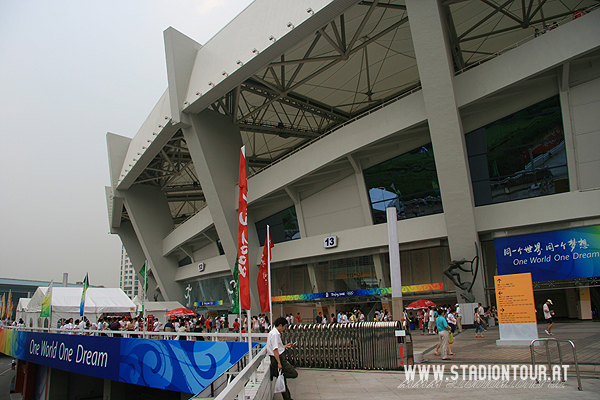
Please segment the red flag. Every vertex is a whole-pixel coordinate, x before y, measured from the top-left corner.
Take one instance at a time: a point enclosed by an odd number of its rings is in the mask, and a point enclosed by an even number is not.
[[[251,302],[249,282],[248,238],[247,215],[247,180],[246,169],[245,146],[242,146],[240,154],[239,179],[239,204],[238,211],[239,215],[238,220],[238,259],[239,279],[240,303],[241,309],[250,310],[251,306]]]
[[[257,282],[259,297],[260,298],[261,312],[266,313],[271,311],[270,302],[270,287],[269,282],[270,266],[269,262],[272,258],[270,249],[274,247],[272,240],[271,240],[269,227],[267,224],[267,233],[264,246]]]

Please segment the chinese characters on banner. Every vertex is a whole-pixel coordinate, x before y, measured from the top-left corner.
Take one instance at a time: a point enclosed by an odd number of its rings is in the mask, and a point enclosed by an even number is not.
[[[600,276],[600,226],[590,226],[563,230],[494,239],[498,274],[501,275],[531,272],[533,282],[555,280],[587,278]]]

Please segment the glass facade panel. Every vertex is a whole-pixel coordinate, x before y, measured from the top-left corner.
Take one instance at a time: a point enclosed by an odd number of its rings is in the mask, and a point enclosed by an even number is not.
[[[397,209],[398,219],[405,219],[434,214],[443,212],[433,149],[431,143],[421,146],[399,156],[364,170],[365,179],[371,202],[373,220],[375,224],[386,222],[385,208],[395,206]]]
[[[298,222],[296,214],[295,205],[280,212],[255,223],[255,225],[261,246],[263,246],[266,236],[266,226],[269,225],[272,239],[274,243],[278,243],[286,241],[298,239],[300,238],[300,234]]]
[[[314,263],[315,274],[318,284],[318,292],[328,292],[375,288],[379,287],[376,275],[372,256],[357,257],[337,260]],[[310,293],[317,292],[317,287],[313,288],[308,271],[308,265],[290,267],[278,268],[273,270],[272,296],[305,294]]]
[[[271,286],[272,294],[274,296],[300,294],[313,293],[309,275],[308,274],[307,265],[271,269],[273,278]]]
[[[474,195],[475,205],[479,206],[547,195],[569,191],[569,184],[561,108],[558,95],[548,99],[466,134],[466,141]]]
[[[233,275],[227,275],[221,277],[205,279],[187,284],[192,289],[190,292],[190,299],[182,298],[182,304],[187,307],[188,301],[190,302],[190,307],[193,307],[193,303],[197,302],[218,301],[222,300],[224,305],[217,307],[220,309],[224,309],[231,308],[233,297]],[[203,309],[202,307],[198,307],[195,309]]]

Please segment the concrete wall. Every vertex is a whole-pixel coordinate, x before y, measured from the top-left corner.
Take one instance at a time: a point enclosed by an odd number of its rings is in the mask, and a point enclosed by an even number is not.
[[[339,231],[361,227],[366,225],[362,210],[362,205],[355,176],[352,175],[312,196],[302,201],[302,210],[306,227],[306,231],[309,236],[322,235],[326,235],[330,232]]]
[[[596,79],[570,89],[570,101],[572,120],[572,124],[576,156],[579,186],[581,190],[600,189],[600,152],[597,150],[600,149],[600,79]]]

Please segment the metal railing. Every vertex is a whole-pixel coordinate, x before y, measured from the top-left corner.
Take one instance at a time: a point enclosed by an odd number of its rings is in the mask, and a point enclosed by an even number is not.
[[[270,371],[269,367],[265,364],[268,359],[265,346],[258,353],[254,355],[248,364],[244,368],[232,381],[230,381],[220,394],[214,400],[223,400],[246,399],[246,387],[248,383],[254,383],[260,380],[261,381],[269,377]],[[192,399],[201,399],[201,397],[192,397]],[[264,369],[261,371],[261,367]]]
[[[400,323],[396,321],[387,322],[368,322],[324,325],[320,324],[302,325],[293,325],[282,333],[282,341],[297,344],[286,352],[289,361],[293,364],[300,367],[313,367],[347,369],[381,369],[392,370],[399,369],[398,354],[398,341],[395,335],[395,331],[400,329]]]
[[[183,337],[187,340],[222,341],[237,341],[248,342],[248,334],[233,333],[225,332],[205,333],[183,332],[167,332],[114,330],[96,330],[86,329],[82,330],[76,329],[68,330],[53,328],[25,327],[9,326],[5,326],[1,328],[23,331],[45,333],[52,333],[73,335],[100,336],[126,338],[160,339],[165,340],[178,340]],[[253,342],[265,343],[269,333],[252,333],[251,338]]]
[[[534,347],[536,342],[544,342],[547,357],[548,367],[548,371],[551,371],[552,365],[550,353],[549,348],[549,343],[552,341],[556,343],[559,357],[560,366],[561,366],[560,370],[564,372],[563,382],[567,380],[566,372],[563,368],[563,360],[562,353],[560,345],[561,342],[565,342],[570,344],[572,348],[575,367],[578,384],[578,390],[583,390],[582,388],[577,358],[575,344],[570,340],[565,339],[547,338],[533,339],[530,344],[530,349],[532,361],[532,366],[534,369],[536,365],[535,360],[535,351]],[[539,383],[539,378],[535,380]]]

